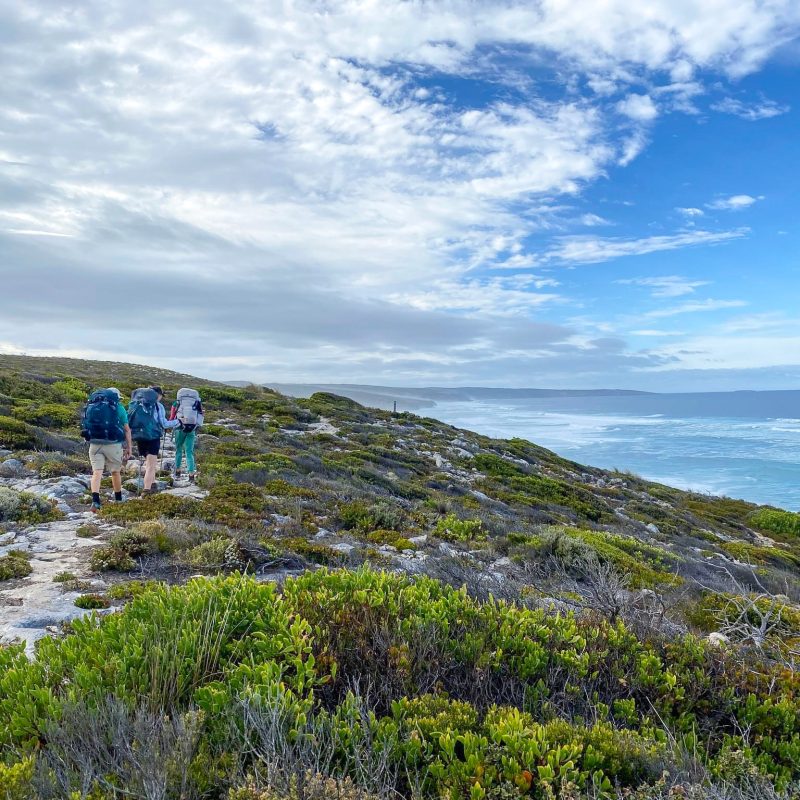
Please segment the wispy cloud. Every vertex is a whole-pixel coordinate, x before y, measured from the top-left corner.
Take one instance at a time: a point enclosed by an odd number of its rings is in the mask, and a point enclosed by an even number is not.
[[[620,238],[606,238],[587,236],[578,236],[562,237],[559,244],[546,252],[543,260],[570,263],[598,263],[622,257],[643,255],[655,252],[673,250],[690,246],[719,244],[743,237],[748,233],[748,228],[739,228],[734,230],[716,232],[701,230],[684,231],[674,234],[632,239]]]
[[[676,207],[675,210],[678,213],[688,218],[693,218],[700,217],[704,215],[704,210],[694,207]]]
[[[709,312],[746,306],[748,302],[741,300],[727,300],[709,299],[702,301],[688,302],[680,305],[648,312],[642,316],[649,318],[666,318],[688,313]]]
[[[736,211],[744,209],[765,198],[763,195],[755,197],[745,194],[740,194],[722,198],[720,198],[707,204],[708,208],[716,210]]]
[[[774,101],[763,99],[756,103],[749,104],[737,99],[728,97],[711,105],[711,109],[723,113],[735,115],[749,121],[755,121],[772,118],[790,112],[790,106],[780,104]]]
[[[709,285],[710,281],[693,281],[681,276],[662,276],[660,277],[653,277],[622,279],[615,281],[615,283],[625,285],[636,285],[651,288],[653,298],[667,298],[683,296],[694,293],[695,289],[704,286]]]

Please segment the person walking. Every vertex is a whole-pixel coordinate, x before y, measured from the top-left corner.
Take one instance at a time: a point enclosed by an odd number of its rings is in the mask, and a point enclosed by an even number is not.
[[[168,420],[162,403],[163,391],[159,385],[135,390],[132,395],[128,410],[129,421],[132,437],[136,440],[139,456],[144,459],[145,468],[142,494],[154,494],[154,486],[163,431],[180,426],[179,420]]]
[[[197,432],[205,420],[200,396],[198,391],[190,388],[181,388],[176,395],[176,400],[172,405],[170,413],[170,420],[178,420],[180,424],[174,434],[176,451],[175,458],[175,477],[180,477],[182,462],[185,454],[189,482],[194,482],[196,475],[196,466],[194,453]]]
[[[83,413],[81,434],[89,443],[89,458],[92,469],[91,484],[91,512],[98,513],[101,508],[100,489],[105,469],[110,471],[115,502],[122,502],[122,482],[121,471],[124,461],[131,457],[132,439],[127,412],[121,401],[121,393],[116,387],[94,391],[90,396]]]

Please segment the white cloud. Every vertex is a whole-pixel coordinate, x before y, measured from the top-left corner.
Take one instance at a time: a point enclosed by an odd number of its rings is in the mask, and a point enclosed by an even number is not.
[[[697,301],[684,303],[680,305],[668,308],[651,311],[643,315],[645,318],[665,318],[689,313],[708,312],[746,306],[748,302],[740,300],[726,300],[708,299],[703,301]]]
[[[764,195],[756,197],[744,194],[730,196],[725,198],[720,198],[712,202],[707,204],[707,207],[716,210],[733,210],[731,211],[741,210],[750,206],[760,200],[764,200]]]
[[[298,0],[294,3],[133,5],[117,0],[90,0],[58,12],[45,0],[5,5],[0,13],[0,57],[7,67],[0,88],[0,245],[3,249],[0,337],[25,336],[17,345],[42,350],[65,340],[78,353],[101,347],[161,364],[172,360],[168,332],[185,323],[209,364],[230,364],[233,357],[291,370],[380,369],[380,363],[461,363],[463,347],[480,347],[487,365],[492,352],[563,345],[559,363],[569,364],[569,329],[531,326],[539,307],[564,300],[553,279],[538,276],[526,284],[475,278],[480,268],[532,269],[542,262],[580,263],[730,240],[744,232],[685,232],[642,239],[567,238],[538,256],[529,249],[530,234],[543,231],[559,202],[643,152],[647,120],[709,70],[728,75],[752,72],[798,27],[800,11],[792,0],[716,0],[697,9],[662,0],[642,5],[623,0],[545,0],[541,3],[464,0],[422,4],[391,0]],[[162,288],[146,323],[154,334],[144,348],[138,330],[101,314],[71,287],[93,286],[110,271],[111,283],[99,296],[136,304],[142,274]],[[452,76],[475,84],[479,104],[458,102],[444,86]],[[543,93],[529,64],[553,65],[552,91]],[[66,302],[82,309],[83,329],[56,312]],[[629,363],[609,344],[606,365]],[[621,125],[615,103],[620,98],[633,123]],[[513,48],[521,66],[509,74],[507,53]],[[51,321],[33,329],[18,322],[32,317]],[[603,224],[590,213],[582,224]]]
[[[616,107],[618,111],[634,120],[641,122],[647,122],[655,119],[658,115],[658,110],[650,95],[630,94],[625,99],[618,102]]]
[[[684,216],[691,218],[703,216],[704,212],[700,209],[695,207],[676,207],[675,211]]]
[[[716,244],[722,243],[743,237],[749,231],[745,227],[729,231],[715,232],[701,230],[683,231],[675,234],[654,236],[636,239],[612,238],[605,238],[582,235],[578,236],[562,237],[559,244],[546,252],[542,260],[570,263],[598,263],[626,256],[644,255],[655,252],[672,250],[690,246]]]
[[[763,100],[754,104],[747,104],[740,100],[729,97],[711,105],[712,110],[737,116],[749,121],[756,121],[771,118],[790,112],[790,107],[771,100]]]
[[[580,218],[580,223],[587,227],[606,226],[612,224],[610,221],[594,213],[585,213]]]
[[[644,286],[652,289],[652,296],[657,298],[668,297],[678,297],[694,293],[695,289],[704,286],[709,285],[709,281],[692,281],[680,276],[661,276],[644,278],[622,279],[614,282],[618,284]]]
[[[644,329],[630,331],[630,333],[635,336],[646,337],[672,337],[685,336],[684,332],[675,330]]]

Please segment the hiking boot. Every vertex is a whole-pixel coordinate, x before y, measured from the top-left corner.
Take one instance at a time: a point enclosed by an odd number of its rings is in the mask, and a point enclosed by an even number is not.
[[[101,503],[98,501],[93,501],[90,508],[90,512],[96,514],[100,512],[101,508]]]
[[[189,482],[191,483],[195,483],[196,474],[194,473],[189,473],[188,478]]]
[[[152,487],[148,489],[142,489],[141,494],[141,496],[152,495],[156,494],[156,491],[155,487]]]

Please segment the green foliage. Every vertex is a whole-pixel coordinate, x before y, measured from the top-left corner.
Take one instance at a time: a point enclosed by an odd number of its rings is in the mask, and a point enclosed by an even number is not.
[[[94,571],[112,571],[129,572],[135,568],[136,562],[126,550],[112,546],[101,546],[93,549],[90,558],[90,568]]]
[[[35,760],[33,756],[28,756],[20,760],[7,765],[0,761],[0,799],[5,800],[34,800],[32,783],[35,765]]]
[[[454,514],[450,514],[445,517],[439,519],[433,531],[436,536],[447,541],[465,542],[485,538],[486,535],[481,520],[463,520],[459,518]]]
[[[301,537],[293,537],[283,541],[283,543],[287,549],[302,556],[312,563],[327,565],[334,565],[342,563],[343,559],[342,553],[326,545],[319,543],[310,541]]]
[[[93,593],[91,594],[84,594],[75,599],[74,604],[81,609],[102,609],[109,608],[111,604],[110,600],[106,597],[99,594]]]
[[[414,545],[398,531],[381,529],[370,532],[367,536],[368,541],[375,544],[382,545],[390,545],[401,551],[415,549]]]
[[[3,581],[18,578],[22,578],[32,573],[33,569],[30,563],[28,554],[21,551],[12,551],[6,555],[0,558],[0,581]]]
[[[69,582],[77,580],[77,576],[70,572],[66,571],[57,573],[53,577],[53,582],[62,583]]]
[[[754,565],[772,565],[782,568],[796,571],[800,570],[800,556],[779,547],[768,547],[755,545],[741,541],[724,542],[719,545],[721,549],[734,558],[743,563]]]
[[[93,538],[98,536],[102,533],[102,529],[97,525],[93,523],[85,523],[76,528],[76,536],[80,538]]]
[[[76,426],[78,422],[79,410],[78,405],[64,405],[56,403],[39,403],[32,401],[24,401],[15,407],[12,415],[17,419],[30,424],[51,428],[62,429]]]
[[[407,517],[403,509],[386,502],[382,502],[369,504],[363,501],[359,500],[340,504],[337,509],[337,518],[340,526],[346,530],[355,530],[363,534],[371,531],[383,529],[394,530],[403,528],[406,523]]]
[[[146,591],[152,590],[161,584],[157,581],[150,580],[146,581],[136,580],[131,580],[124,582],[115,584],[107,590],[106,596],[113,601],[120,601],[127,602],[137,597]]]
[[[749,517],[749,524],[756,529],[769,533],[778,534],[785,537],[800,537],[800,514],[771,508],[763,507]]]
[[[580,529],[566,529],[569,535],[577,537],[591,547],[601,560],[611,563],[621,572],[628,573],[631,577],[631,586],[635,588],[680,583],[674,572],[675,560],[664,550],[631,537],[613,534],[589,531]]]
[[[229,548],[233,543],[229,538],[213,538],[208,541],[199,544],[182,554],[183,560],[192,567],[200,569],[220,569],[229,561],[228,554]]]
[[[219,437],[235,437],[237,434],[232,430],[223,426],[211,423],[207,423],[202,426],[201,431],[204,434]]]
[[[0,486],[0,524],[4,523],[13,522],[23,525],[38,525],[43,522],[51,522],[62,517],[61,513],[50,501],[29,492],[19,492],[4,486]]]
[[[493,453],[481,453],[474,456],[473,461],[474,467],[479,471],[484,473],[489,476],[499,478],[510,478],[520,476],[524,474],[522,468],[518,465]]]
[[[185,498],[167,494],[155,494],[132,499],[125,503],[105,504],[100,512],[102,517],[121,522],[137,522],[162,518],[173,518],[177,517],[188,518],[192,517],[199,506],[199,502],[190,498]]]
[[[13,450],[33,449],[37,443],[35,432],[32,427],[21,421],[9,416],[0,416],[0,447],[9,448]]]

